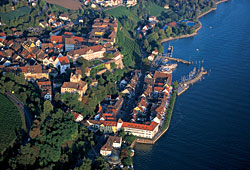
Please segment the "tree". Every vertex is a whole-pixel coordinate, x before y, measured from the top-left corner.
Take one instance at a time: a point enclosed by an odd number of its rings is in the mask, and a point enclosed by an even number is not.
[[[92,161],[90,159],[86,158],[84,158],[83,161],[82,165],[79,167],[74,168],[74,170],[91,170],[92,165]]]
[[[50,117],[50,115],[53,111],[53,106],[49,100],[46,100],[44,103],[43,107],[43,111],[40,115],[41,121],[43,122],[49,115]]]
[[[39,156],[39,149],[35,147],[31,147],[31,144],[30,143],[26,145],[21,147],[20,153],[17,157],[17,162],[22,165],[26,167],[28,165],[34,165],[34,164],[36,160]]]
[[[104,159],[103,157],[97,157],[95,160],[94,169],[101,170],[108,170],[108,164]]]
[[[147,39],[145,39],[144,42],[143,48],[146,49],[149,47],[149,43]]]

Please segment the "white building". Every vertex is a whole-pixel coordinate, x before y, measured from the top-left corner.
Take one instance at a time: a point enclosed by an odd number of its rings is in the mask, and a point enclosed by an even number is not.
[[[67,56],[62,56],[64,57],[58,57],[55,62],[56,63],[56,67],[59,71],[60,69],[60,72],[61,74],[66,72],[66,70],[70,68],[70,64],[69,60]]]

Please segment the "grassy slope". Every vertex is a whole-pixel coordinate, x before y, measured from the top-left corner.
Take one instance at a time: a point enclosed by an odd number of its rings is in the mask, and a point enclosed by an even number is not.
[[[10,145],[16,138],[15,131],[15,129],[20,128],[22,125],[21,117],[18,110],[14,104],[6,97],[4,95],[0,94],[0,109],[1,107],[0,114],[0,152],[4,151],[4,149]]]
[[[167,9],[165,9],[162,7],[155,4],[153,4],[147,8],[147,13],[148,11],[149,15],[156,16],[156,17],[160,16],[162,12],[166,10]]]
[[[117,18],[124,16],[126,16],[130,19],[134,20],[138,22],[140,19],[136,16],[131,13],[126,7],[121,7],[123,6],[115,8],[114,8],[110,10],[106,10],[105,12],[106,12],[113,16]]]
[[[119,23],[119,27],[118,31],[117,38],[118,45],[121,50],[122,54],[126,57],[126,56],[130,56],[133,58],[135,58],[135,61],[138,61],[138,57],[142,56],[141,55],[139,45],[131,36],[129,32],[130,30],[126,30],[125,28],[121,26],[120,21]],[[127,16],[128,18],[136,23],[140,20],[137,16],[133,15],[126,7],[118,7],[113,9],[105,11],[114,17],[118,18],[118,19],[123,16]],[[133,30],[135,29],[133,28],[130,29]]]
[[[14,11],[12,11],[4,13],[0,13],[0,15],[2,18],[4,22],[6,22],[14,19],[15,18],[16,18],[29,14],[31,10],[29,7],[25,6],[23,7],[21,7],[17,9]]]

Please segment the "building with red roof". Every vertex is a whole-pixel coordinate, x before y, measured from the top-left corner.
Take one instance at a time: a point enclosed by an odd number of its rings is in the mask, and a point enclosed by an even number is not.
[[[124,122],[120,119],[119,118],[118,122],[114,121],[104,121],[100,120],[99,122],[101,123],[100,127],[100,131],[106,133],[115,133],[122,128],[123,128],[126,133],[132,134],[136,136],[144,138],[148,138],[152,139],[158,131],[159,129],[159,123],[153,121],[149,124],[141,124],[128,122]]]
[[[178,25],[177,24],[176,22],[171,22],[167,24],[169,25],[168,26],[174,27]]]
[[[70,68],[70,64],[69,60],[67,56],[61,56],[63,57],[58,57],[55,62],[56,66],[55,66],[59,71],[60,69],[60,72],[61,74],[66,72],[66,70]]]
[[[87,60],[91,60],[99,58],[103,58],[104,56],[104,52],[106,52],[105,47],[104,49],[102,45],[98,45],[94,46],[86,47],[80,49],[74,50],[69,52],[68,55],[74,60],[72,61],[76,61],[78,59],[76,58],[82,57]]]
[[[51,83],[48,79],[42,80],[43,79],[36,81],[37,86],[38,86],[41,91],[41,97],[42,97],[46,100],[52,100],[52,87]]]
[[[50,39],[51,43],[55,44],[62,43],[63,43],[63,36],[59,36],[53,35],[55,36],[51,36]]]

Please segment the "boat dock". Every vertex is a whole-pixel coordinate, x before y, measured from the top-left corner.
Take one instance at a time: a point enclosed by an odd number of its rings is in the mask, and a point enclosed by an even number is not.
[[[163,55],[164,58],[169,60],[170,61],[174,61],[186,64],[192,64],[190,63],[192,62],[188,61],[181,59],[177,58],[169,57],[165,55]]]
[[[197,73],[196,74],[197,75],[192,76],[192,78],[186,80],[180,83],[179,83],[177,91],[177,95],[181,95],[183,93],[188,89],[190,84],[193,84],[201,79],[203,75],[207,74],[207,71],[202,67],[203,68],[199,69]],[[192,72],[193,74],[193,72],[195,73],[195,68]]]
[[[194,78],[191,79],[184,82],[183,83],[187,85],[193,84],[201,79],[203,75],[207,74],[207,72],[202,66],[201,68],[198,72],[194,77]]]

